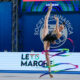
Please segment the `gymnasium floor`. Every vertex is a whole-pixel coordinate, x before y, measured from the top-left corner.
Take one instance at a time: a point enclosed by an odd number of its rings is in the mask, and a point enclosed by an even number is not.
[[[49,78],[49,76],[47,75],[40,78],[39,79],[40,74],[34,74],[20,73],[0,73],[0,80],[80,80],[80,74],[54,74],[54,78]]]

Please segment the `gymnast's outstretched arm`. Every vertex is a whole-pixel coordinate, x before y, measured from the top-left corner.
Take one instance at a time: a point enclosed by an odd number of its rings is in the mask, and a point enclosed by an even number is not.
[[[58,17],[55,17],[54,15],[54,17],[56,21],[56,31],[59,32],[59,21]]]

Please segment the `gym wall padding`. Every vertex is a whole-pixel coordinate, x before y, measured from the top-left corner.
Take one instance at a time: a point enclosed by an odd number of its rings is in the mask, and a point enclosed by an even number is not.
[[[5,51],[3,50],[11,51],[11,43],[12,41],[11,39],[12,35],[11,37],[12,33],[12,3],[10,2],[0,2],[0,51]]]

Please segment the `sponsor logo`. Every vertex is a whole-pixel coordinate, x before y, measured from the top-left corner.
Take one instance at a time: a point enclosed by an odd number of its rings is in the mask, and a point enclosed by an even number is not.
[[[65,26],[64,30],[60,33],[62,33],[62,37],[60,39],[56,40],[56,44],[51,44],[51,48],[57,48],[63,45],[66,41],[68,37],[68,36],[73,34],[73,28],[70,21],[68,20],[66,20],[68,19],[61,15],[56,15],[59,19],[59,25],[63,23],[64,22],[65,22]],[[43,43],[42,37],[44,24],[44,18],[41,18],[38,23],[37,23],[34,31],[34,35],[40,37],[40,38]],[[53,15],[51,15],[48,21],[48,27],[49,31],[53,31],[55,29],[56,25],[56,21],[53,17],[55,16]]]

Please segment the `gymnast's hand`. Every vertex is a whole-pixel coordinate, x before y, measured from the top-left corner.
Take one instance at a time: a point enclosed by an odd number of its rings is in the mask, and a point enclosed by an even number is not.
[[[56,41],[51,42],[54,44],[56,44]]]
[[[55,16],[54,15],[54,19],[57,21],[59,21],[59,18]]]

